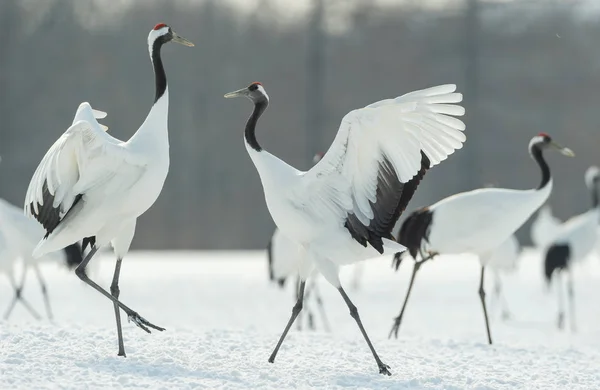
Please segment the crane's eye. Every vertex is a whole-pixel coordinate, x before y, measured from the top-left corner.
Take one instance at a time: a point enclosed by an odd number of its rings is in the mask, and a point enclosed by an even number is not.
[[[247,88],[251,91],[254,91],[258,89],[258,85],[256,84],[252,84]]]

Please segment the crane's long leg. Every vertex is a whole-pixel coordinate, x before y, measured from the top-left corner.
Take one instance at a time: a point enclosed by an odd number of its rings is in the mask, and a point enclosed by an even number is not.
[[[577,329],[576,324],[576,318],[574,298],[574,290],[572,270],[567,270],[568,274],[568,295],[570,308],[571,328],[572,332],[576,332]]]
[[[314,318],[315,318],[313,311],[312,312],[311,308],[309,304],[308,306],[304,308],[307,315],[308,329],[312,331],[316,329]],[[306,287],[304,301],[308,302],[310,298],[310,294],[315,291],[316,285],[316,278],[312,278],[309,285]],[[298,277],[298,284],[300,281],[300,277]],[[299,325],[301,321],[299,319],[298,323]],[[303,315],[299,312],[299,316]],[[300,326],[298,328],[300,331]]]
[[[113,302],[116,321],[117,328],[118,342],[118,356],[126,357],[126,352],[125,354],[122,332],[120,312],[119,305],[115,302]],[[122,258],[117,258],[112,282],[110,288],[111,293],[114,298],[118,299],[120,294],[120,290],[118,285],[120,273],[121,268]]]
[[[356,307],[352,302],[342,287],[340,286],[338,290],[342,296],[348,307],[350,311],[350,314],[357,324],[370,349],[379,368],[379,373],[387,375],[391,375],[391,372],[389,371],[390,367],[382,362],[374,348],[361,321],[358,311]]]
[[[98,249],[95,245],[94,245],[88,254],[75,270],[76,275],[82,280],[116,304],[128,315],[129,320],[133,321],[136,325],[145,331],[151,333],[148,328],[152,328],[161,331],[166,330],[151,323],[142,317],[136,312],[125,305],[89,278],[85,272],[85,268]]]
[[[559,330],[563,330],[564,318],[564,308],[563,287],[562,285],[563,283],[560,276],[563,272],[560,272],[556,274],[556,281],[558,292],[558,313],[557,326]]]
[[[27,268],[25,267],[23,271],[22,278],[19,286],[17,286],[14,276],[11,271],[8,275],[10,282],[12,287],[13,287],[15,294],[4,315],[4,319],[8,320],[17,302],[20,301],[27,310],[36,320],[40,320],[42,318],[25,299],[22,295],[22,291],[24,287],[25,278],[26,276]]]
[[[295,288],[295,299],[297,303],[299,296],[300,288],[302,281],[299,275],[298,275],[296,279]],[[300,311],[298,314],[298,320],[296,324],[297,328],[298,331],[302,331],[302,315]],[[306,292],[306,296],[308,296],[310,292],[310,285]]]
[[[409,285],[402,308],[399,315],[394,319],[394,323],[388,337],[391,338],[393,334],[397,339],[399,330],[407,304],[409,299],[416,276],[417,273],[422,265],[427,261],[431,259],[434,255],[432,254],[425,258],[421,252],[421,260],[415,262]]]
[[[504,290],[502,286],[502,282],[500,278],[498,278],[499,297],[501,308],[501,316],[502,320],[509,320],[512,316],[510,311],[508,307],[508,302],[504,293]]]
[[[298,299],[292,310],[292,314],[278,342],[275,348],[270,356],[268,362],[273,363],[278,352],[289,330],[298,316],[302,309],[303,305],[303,301],[306,281],[301,281],[300,286],[298,290]]]
[[[485,268],[483,265],[481,268],[481,275],[480,284],[478,292],[480,297],[483,309],[483,311],[485,319],[486,328],[487,332],[488,342],[491,346],[492,342],[491,335],[489,324],[488,316],[485,299],[484,280],[485,272]]]
[[[490,311],[492,312],[494,311],[493,307],[494,307],[496,303],[500,306],[501,316],[502,320],[507,320],[511,318],[511,316],[506,298],[503,292],[502,280],[499,274],[496,271],[495,275],[494,292],[493,298],[490,303],[491,306]]]
[[[53,319],[53,316],[50,304],[49,296],[47,291],[47,287],[40,270],[38,264],[34,263],[32,266],[36,275],[37,278],[40,284],[42,293],[43,295],[45,306],[48,318],[51,320]]]
[[[316,302],[317,302],[318,307],[321,314],[324,329],[326,332],[330,332],[331,330],[326,312],[324,308],[323,302],[318,287],[318,285],[315,281],[313,288],[314,293]]]

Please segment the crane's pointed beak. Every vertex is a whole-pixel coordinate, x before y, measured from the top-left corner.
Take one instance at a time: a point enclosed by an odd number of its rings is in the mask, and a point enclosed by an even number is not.
[[[195,45],[190,41],[180,36],[174,32],[171,34],[173,34],[172,41],[189,47],[194,47]]]
[[[224,97],[227,98],[243,97],[247,96],[248,92],[248,88],[244,88],[242,89],[228,93],[225,94]]]
[[[553,141],[552,140],[551,145],[555,148],[562,154],[569,157],[575,157],[575,154],[570,148],[564,147],[557,143]]]

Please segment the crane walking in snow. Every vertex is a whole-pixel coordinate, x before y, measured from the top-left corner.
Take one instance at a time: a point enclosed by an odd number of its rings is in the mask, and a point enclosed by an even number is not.
[[[485,269],[495,249],[521,226],[548,198],[552,189],[552,180],[549,168],[542,153],[548,149],[555,149],[567,156],[574,156],[572,151],[556,143],[546,133],[541,133],[531,139],[529,145],[529,153],[541,170],[541,182],[537,188],[528,190],[520,190],[497,188],[483,188],[450,196],[433,205],[413,212],[402,224],[397,241],[407,247],[410,254],[416,261],[418,255],[423,259],[415,264],[412,277],[400,315],[396,317],[389,335],[397,337],[402,318],[417,272],[422,264],[438,254],[452,254],[473,253],[478,255],[481,264],[480,281],[478,292],[482,305],[487,333],[488,343],[492,344],[485,298],[484,281]]]
[[[81,240],[91,245],[91,250],[75,271],[78,277],[113,302],[117,328],[119,356],[126,356],[122,337],[120,309],[139,327],[150,334],[150,328],[161,331],[165,329],[151,323],[118,300],[120,292],[118,285],[122,259],[128,251],[134,235],[137,218],[150,208],[160,194],[169,169],[168,116],[169,96],[166,76],[161,57],[161,47],[170,41],[193,47],[191,42],[179,36],[167,24],[159,23],[150,31],[147,42],[155,78],[155,98],[151,109],[142,125],[128,141],[124,142],[108,135],[97,122],[89,103],[82,103],[75,116],[73,123],[48,151],[35,171],[28,188],[25,201],[25,212],[39,221],[47,232],[33,252],[33,257],[39,257]],[[110,243],[111,243],[117,258],[110,294],[85,274],[85,268],[99,248]]]
[[[409,93],[394,99],[387,99],[350,112],[343,119],[333,143],[323,158],[307,172],[299,171],[262,148],[255,134],[256,124],[268,105],[270,99],[261,83],[254,82],[245,88],[226,94],[225,98],[246,97],[254,103],[254,109],[246,124],[244,136],[246,149],[258,172],[263,186],[267,206],[276,226],[299,246],[301,263],[298,268],[301,280],[298,299],[292,310],[292,314],[269,360],[273,362],[289,330],[302,308],[306,280],[315,268],[338,290],[349,309],[375,359],[381,374],[390,375],[389,367],[381,361],[364,328],[357,309],[341,285],[338,271],[340,265],[353,263],[384,254],[392,254],[406,249],[394,241],[391,231],[428,169],[444,160],[465,142],[464,123],[454,116],[464,115],[464,108],[455,104],[462,100],[462,95],[455,92],[456,85],[443,85]]]
[[[559,277],[564,270],[567,274],[567,284],[570,306],[571,330],[576,331],[573,278],[573,265],[581,261],[594,251],[598,237],[598,225],[600,221],[599,201],[600,171],[597,166],[592,166],[585,172],[585,182],[591,195],[591,208],[586,212],[571,218],[558,227],[557,231],[545,249],[544,264],[544,275],[547,282],[551,282],[553,273],[556,273],[559,305],[557,324],[558,328],[562,329],[564,325],[564,308],[562,292],[562,283]]]
[[[22,209],[15,206],[0,198],[0,234],[6,243],[0,245],[2,252],[0,256],[0,269],[6,273],[14,289],[15,294],[4,315],[4,319],[8,319],[19,300],[35,318],[40,318],[37,313],[22,296],[26,274],[29,268],[33,269],[41,288],[48,318],[52,320],[52,312],[46,284],[38,264],[44,262],[59,262],[72,269],[78,266],[83,259],[81,246],[77,242],[67,246],[59,251],[49,253],[40,258],[33,258],[32,253],[39,240],[45,235],[44,229],[34,221],[23,214]],[[14,276],[14,266],[19,259],[24,263],[20,283],[16,284]]]

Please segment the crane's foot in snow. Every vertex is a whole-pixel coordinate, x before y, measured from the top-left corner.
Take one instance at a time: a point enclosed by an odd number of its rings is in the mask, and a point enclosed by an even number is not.
[[[390,367],[389,366],[381,362],[378,363],[379,367],[379,373],[385,375],[390,376],[393,374],[389,371]]]
[[[132,311],[131,313],[127,313],[128,315],[128,321],[132,321],[135,325],[139,327],[148,333],[152,332],[148,329],[151,328],[159,331],[163,331],[166,329],[153,324],[148,321],[137,313]]]

